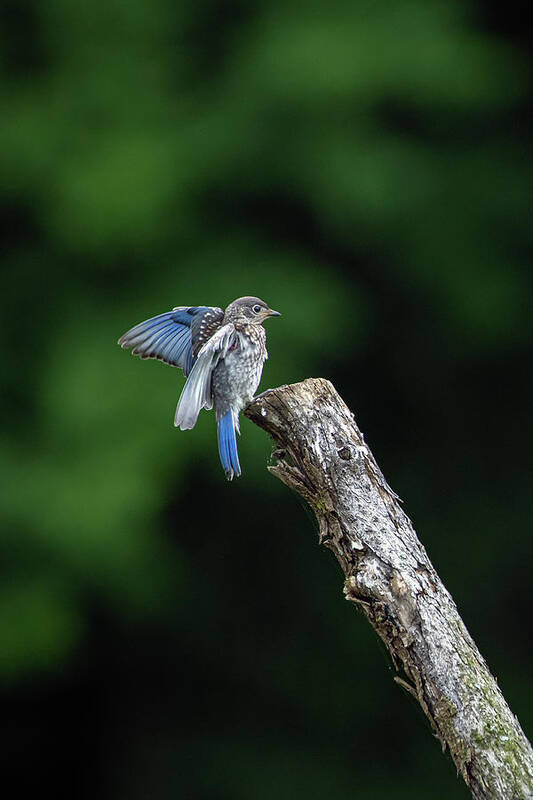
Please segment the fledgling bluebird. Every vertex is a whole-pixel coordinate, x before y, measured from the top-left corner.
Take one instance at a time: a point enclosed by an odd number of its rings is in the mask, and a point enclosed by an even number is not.
[[[176,409],[174,424],[184,430],[193,429],[202,408],[211,409],[215,403],[220,459],[228,480],[241,474],[236,441],[240,413],[252,399],[260,381],[264,363],[268,356],[266,348],[266,334],[262,324],[269,316],[281,316],[258,297],[242,297],[231,303],[225,311],[217,307],[178,307],[138,324],[123,335],[117,342],[124,348],[133,348],[132,353],[141,357],[159,359],[170,365],[182,368],[187,379]]]

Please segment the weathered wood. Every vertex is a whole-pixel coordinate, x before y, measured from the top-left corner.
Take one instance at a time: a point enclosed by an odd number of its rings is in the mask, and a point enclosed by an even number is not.
[[[388,648],[396,669],[405,675],[397,681],[411,688],[445,749],[448,745],[451,756],[475,798],[486,800],[523,800],[533,797],[533,750],[461,619],[453,600],[433,567],[410,522],[384,478],[351,413],[330,382],[323,379],[309,379],[304,382],[271,390],[259,396],[247,407],[246,415],[272,436],[277,445],[277,464],[268,469],[306,499],[319,521],[320,541],[334,552],[345,575],[344,595],[362,610]]]

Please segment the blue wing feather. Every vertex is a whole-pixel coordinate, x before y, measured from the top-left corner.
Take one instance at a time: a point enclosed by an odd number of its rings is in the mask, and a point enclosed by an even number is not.
[[[124,334],[117,342],[124,348],[132,348],[132,353],[143,358],[155,358],[174,366],[182,368],[186,376],[190,373],[204,341],[211,336],[222,323],[224,312],[217,307],[198,306],[200,307],[179,307],[156,316],[138,324]]]
[[[155,357],[161,357],[162,353],[162,345],[167,337],[175,335],[177,330],[174,324],[172,323],[167,325],[162,324],[149,332],[145,337],[141,335],[137,337],[135,342],[131,343],[135,345],[132,352],[136,355],[140,355],[142,358]]]
[[[180,344],[184,341],[185,346],[191,337],[187,328],[178,328],[174,322],[171,325],[164,329],[158,337],[151,342],[151,349],[160,357],[170,361],[169,352],[173,346]]]
[[[239,335],[232,324],[227,324],[219,328],[201,350],[188,377],[177,406],[174,424],[184,430],[192,429],[195,425],[200,411],[204,408],[210,409],[213,405],[212,384],[212,373],[219,362],[235,344],[236,339]]]

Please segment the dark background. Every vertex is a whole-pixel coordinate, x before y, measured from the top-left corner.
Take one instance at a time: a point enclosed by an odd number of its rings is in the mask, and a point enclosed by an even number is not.
[[[180,433],[171,426],[182,374],[159,363],[134,360],[114,343],[134,323],[179,304],[226,305],[240,294],[259,294],[284,316],[268,323],[269,351],[261,388],[320,375],[331,379],[352,409],[391,486],[400,494],[429,553],[526,732],[533,734],[531,682],[531,323],[531,70],[521,5],[418,0],[329,2],[104,0],[90,2],[10,0],[3,3],[1,104],[2,326],[0,673],[4,785],[12,772],[20,795],[52,789],[56,797],[171,800],[469,797],[415,702],[393,682],[394,672],[384,648],[361,615],[343,600],[341,574],[331,555],[318,547],[316,526],[296,497],[266,472],[272,443],[245,418],[239,445],[244,477],[228,485],[218,462],[214,417],[204,412],[194,432]]]

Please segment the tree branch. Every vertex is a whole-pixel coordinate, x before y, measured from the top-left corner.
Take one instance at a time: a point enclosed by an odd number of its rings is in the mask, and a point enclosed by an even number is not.
[[[276,453],[277,464],[267,469],[306,499],[319,521],[320,541],[334,552],[345,575],[344,591],[346,598],[359,606],[387,647],[397,671],[402,669],[407,680],[396,679],[416,696],[442,744],[449,749],[455,763],[475,798],[486,800],[523,800],[533,797],[533,750],[459,615],[456,606],[433,567],[410,522],[384,478],[351,413],[330,382],[323,379],[309,379],[301,383],[280,387],[262,394],[247,407],[245,414],[272,437],[279,448]]]

